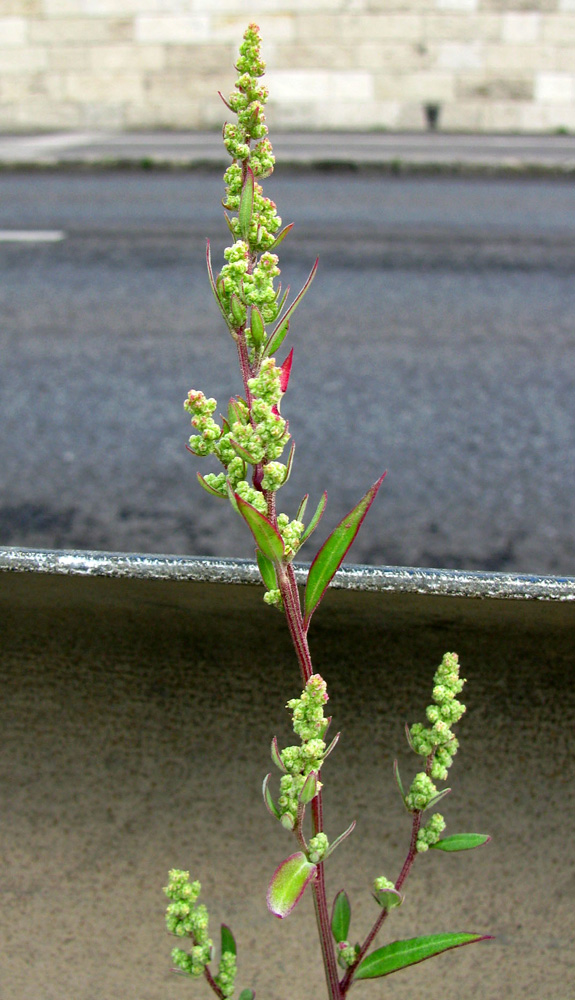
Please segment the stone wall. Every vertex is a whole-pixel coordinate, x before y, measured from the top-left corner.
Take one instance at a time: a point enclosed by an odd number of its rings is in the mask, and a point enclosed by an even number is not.
[[[418,129],[424,126],[424,105],[440,105],[440,127],[453,130],[530,131],[575,129],[575,0],[251,0],[62,0],[0,0],[0,129],[4,131],[103,129],[210,128],[221,124],[223,109],[216,92],[233,86],[233,59],[247,19],[256,19],[262,28],[272,97],[269,108],[273,125],[288,128]]]

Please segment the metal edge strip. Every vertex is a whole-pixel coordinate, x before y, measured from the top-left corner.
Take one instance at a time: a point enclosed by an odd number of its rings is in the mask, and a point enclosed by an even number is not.
[[[50,550],[0,546],[0,572],[4,572],[182,581],[251,585],[261,582],[256,564],[248,560],[242,560],[132,553],[117,553],[85,550]],[[350,564],[339,570],[332,583],[334,588],[361,591],[427,594],[436,596],[558,601],[575,601],[575,578],[458,570],[358,565]],[[299,583],[305,582],[306,564],[296,564],[296,575]]]

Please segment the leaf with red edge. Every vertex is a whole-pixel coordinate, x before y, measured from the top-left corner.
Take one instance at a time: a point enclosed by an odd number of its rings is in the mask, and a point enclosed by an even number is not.
[[[267,895],[267,906],[271,913],[282,919],[290,914],[302,896],[305,889],[315,876],[318,867],[308,860],[303,852],[297,852],[284,860],[275,871],[269,884]]]
[[[376,496],[385,476],[385,472],[372,486],[354,508],[347,514],[333,531],[317,554],[310,567],[305,590],[305,609],[304,628],[308,626],[311,617],[354,540],[364,519]]]
[[[491,936],[466,933],[443,933],[396,941],[380,948],[365,957],[354,972],[353,980],[376,978],[388,975],[398,970],[423,961],[450,949],[485,940],[491,939]]]
[[[347,941],[351,917],[351,908],[348,896],[344,890],[340,890],[334,899],[331,917],[331,929],[336,943]]]
[[[324,491],[315,512],[301,537],[301,544],[306,541],[317,526],[323,515],[327,502],[327,492]],[[297,518],[301,520],[303,516],[303,513]],[[306,493],[306,504],[308,495]]]
[[[273,562],[278,561],[283,557],[285,551],[282,537],[269,519],[237,494],[233,494],[239,511],[251,530],[257,545],[265,557]]]
[[[272,816],[279,820],[281,815],[279,810],[274,802],[269,789],[269,782],[271,777],[271,773],[264,778],[262,786],[262,793],[266,807]]]
[[[220,499],[227,499],[221,493],[208,484],[204,477],[199,473],[197,473],[197,477],[200,484],[204,489],[208,493]]]
[[[466,834],[464,833],[451,835],[441,839],[436,843],[429,846],[435,849],[446,852],[456,852],[474,849],[487,843],[491,840],[491,836],[484,834]]]
[[[250,329],[252,340],[256,347],[260,347],[263,343],[265,338],[265,327],[261,313],[255,305],[251,307],[250,325]]]
[[[280,368],[280,388],[282,393],[285,393],[287,389],[289,381],[293,358],[293,348],[292,348],[282,364]]]
[[[268,247],[268,251],[272,251],[276,249],[281,243],[294,226],[294,223],[292,223],[283,228],[272,244]]]

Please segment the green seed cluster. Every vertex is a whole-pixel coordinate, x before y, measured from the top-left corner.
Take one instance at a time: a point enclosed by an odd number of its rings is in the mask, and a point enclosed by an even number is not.
[[[416,849],[418,853],[425,852],[433,845],[438,842],[443,831],[446,825],[443,816],[436,812],[427,823],[427,824],[418,831]]]
[[[237,962],[235,954],[227,950],[221,955],[218,974],[214,978],[224,997],[228,998],[232,996],[234,992],[237,969]]]
[[[445,780],[459,745],[458,741],[451,731],[451,726],[460,720],[466,708],[457,700],[456,695],[460,693],[465,682],[459,675],[459,664],[457,654],[446,653],[434,676],[434,686],[432,694],[432,703],[426,710],[427,720],[433,724],[430,728],[416,722],[410,729],[411,744],[416,753],[426,757],[433,755],[430,773],[434,780]]]
[[[202,887],[198,881],[189,882],[189,872],[175,869],[169,872],[169,883],[163,890],[171,901],[166,910],[166,926],[169,931],[179,937],[191,937],[193,947],[187,952],[175,947],[172,952],[172,958],[177,968],[195,977],[200,976],[211,959],[213,943],[208,934],[208,913],[204,904],[196,905]]]
[[[308,857],[311,862],[317,864],[323,860],[329,848],[329,842],[325,833],[321,832],[310,839],[308,846]]]
[[[410,789],[405,798],[405,803],[408,809],[414,812],[425,810],[430,803],[438,795],[438,790],[430,777],[424,772],[419,772],[413,779]]]
[[[345,941],[337,943],[337,957],[338,963],[342,968],[346,969],[353,965],[357,959],[358,953],[356,947]]]
[[[326,684],[318,673],[310,677],[300,698],[291,699],[286,706],[293,711],[293,730],[301,739],[301,745],[290,746],[281,751],[281,760],[287,772],[280,780],[280,794],[278,802],[282,824],[292,830],[296,823],[300,793],[310,772],[318,772],[322,765],[326,747],[323,736],[327,727],[327,721],[324,717],[324,706],[328,699]],[[321,782],[317,782],[317,790],[321,789]],[[316,846],[321,850],[323,841]],[[325,851],[328,846],[326,837]]]

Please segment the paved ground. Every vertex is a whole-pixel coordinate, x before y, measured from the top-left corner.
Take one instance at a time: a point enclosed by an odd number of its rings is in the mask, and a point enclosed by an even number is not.
[[[287,166],[348,164],[352,166],[415,169],[447,169],[516,171],[532,170],[537,171],[570,172],[575,170],[575,135],[514,135],[448,134],[440,132],[403,133],[292,132],[272,134],[272,138],[278,161]],[[0,164],[50,166],[61,164],[167,164],[185,166],[209,165],[220,166],[227,160],[219,132],[162,132],[107,133],[89,132],[36,135],[0,135]]]

